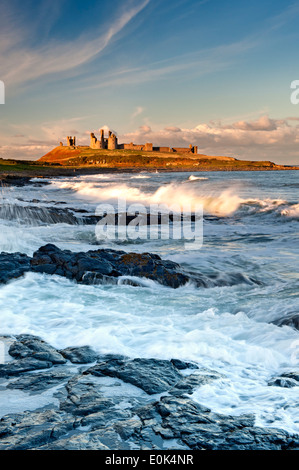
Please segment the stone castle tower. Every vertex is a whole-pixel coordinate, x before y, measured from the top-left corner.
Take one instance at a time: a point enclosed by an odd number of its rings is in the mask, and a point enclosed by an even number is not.
[[[67,136],[67,146],[70,147],[75,147],[76,145],[76,137]]]
[[[108,145],[108,149],[110,150],[114,150],[118,148],[118,143],[116,135],[110,131],[109,130]]]
[[[114,150],[118,148],[118,140],[115,134],[110,131],[109,130],[109,134],[108,138],[105,138],[104,134],[104,130],[102,128],[101,133],[99,141],[93,132],[90,136],[91,137],[90,146],[90,148],[95,149],[105,149]]]

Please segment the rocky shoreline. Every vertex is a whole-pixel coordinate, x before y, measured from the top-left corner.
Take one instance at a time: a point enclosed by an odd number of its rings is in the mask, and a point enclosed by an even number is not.
[[[51,243],[40,248],[34,253],[32,258],[22,253],[0,253],[0,285],[22,276],[27,272],[41,273],[51,275],[58,275],[83,284],[93,285],[106,283],[111,284],[129,284],[133,286],[143,286],[142,279],[151,280],[168,287],[176,289],[191,283],[197,287],[203,287],[207,288],[219,286],[226,286],[242,284],[255,285],[261,285],[261,281],[237,272],[221,274],[223,273],[207,275],[189,272],[173,261],[163,260],[158,255],[149,253],[130,253],[109,249],[102,249],[85,252],[72,252],[68,250],[62,250]]]
[[[216,413],[194,401],[192,397],[193,391],[203,385],[221,379],[222,375],[199,365],[179,360],[160,360],[148,358],[131,358],[115,355],[99,355],[87,346],[57,350],[38,337],[27,335],[0,338],[7,348],[6,362],[0,366],[0,393],[20,393],[28,399],[23,402],[23,410],[13,413],[7,413],[0,418],[0,450],[168,450],[172,449],[191,450],[299,450],[299,437],[282,430],[256,427],[254,415],[226,416]],[[40,407],[42,398],[48,402]]]

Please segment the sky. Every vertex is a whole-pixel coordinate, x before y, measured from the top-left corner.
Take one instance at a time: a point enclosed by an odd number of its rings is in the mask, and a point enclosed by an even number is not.
[[[78,145],[88,145],[90,132],[98,133],[103,126],[116,132],[120,143],[132,142],[176,147],[197,145],[200,153],[211,155],[225,155],[247,160],[268,160],[284,164],[299,164],[299,100],[290,99],[297,92],[290,85],[299,78],[298,48],[299,38],[299,1],[277,0],[155,0],[0,0],[0,80],[5,84],[5,104],[0,104],[0,158],[36,159],[41,157],[69,135],[76,135]]]

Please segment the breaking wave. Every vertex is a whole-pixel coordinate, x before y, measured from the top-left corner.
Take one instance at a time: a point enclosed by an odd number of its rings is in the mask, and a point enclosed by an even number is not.
[[[200,177],[192,175],[188,178],[188,181],[192,181],[203,180],[207,180],[210,178],[206,177]]]
[[[299,204],[295,204],[287,208],[285,208],[281,211],[281,215],[290,218],[294,218],[298,219],[299,217]]]
[[[176,210],[195,211],[202,207],[205,214],[221,217],[230,217],[240,210],[240,215],[245,216],[274,214],[276,217],[299,218],[299,203],[292,204],[285,200],[281,199],[245,199],[236,194],[236,188],[217,191],[210,185],[204,188],[193,185],[170,183],[161,186],[153,192],[146,189],[142,189],[123,183],[106,184],[98,185],[97,183],[81,181],[77,182],[71,182],[67,181],[57,183],[61,189],[65,189],[75,192],[77,196],[92,202],[97,203],[105,202],[114,203],[119,199],[123,199],[128,203],[139,203],[147,206],[156,205],[165,205],[169,208],[178,208]]]
[[[112,202],[118,199],[122,199],[132,203],[137,202],[145,205],[164,204],[169,207],[176,206],[181,209],[187,210],[196,211],[199,206],[203,207],[205,213],[224,217],[232,215],[239,207],[242,202],[242,200],[230,190],[225,190],[218,194],[211,191],[211,193],[199,193],[197,188],[188,187],[172,183],[161,186],[153,193],[141,191],[139,188],[129,186],[125,184],[117,184],[99,187],[91,183],[82,182],[76,183],[65,182],[60,184],[62,189],[72,189],[81,197],[86,198],[94,202]]]

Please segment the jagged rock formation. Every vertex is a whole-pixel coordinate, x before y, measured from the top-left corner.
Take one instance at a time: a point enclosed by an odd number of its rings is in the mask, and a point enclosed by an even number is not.
[[[221,378],[219,374],[198,365],[179,360],[133,359],[115,355],[101,356],[87,347],[57,350],[36,336],[20,335],[13,338],[0,338],[10,343],[9,354],[15,359],[0,366],[1,386],[10,393],[21,391],[29,397],[33,404],[46,391],[50,402],[44,407],[7,415],[0,417],[0,450],[148,450],[155,449],[218,450],[299,450],[299,437],[278,429],[266,429],[255,426],[254,415],[226,416],[216,413],[189,398],[193,391],[203,385]],[[74,369],[74,364],[85,363],[80,369]]]

